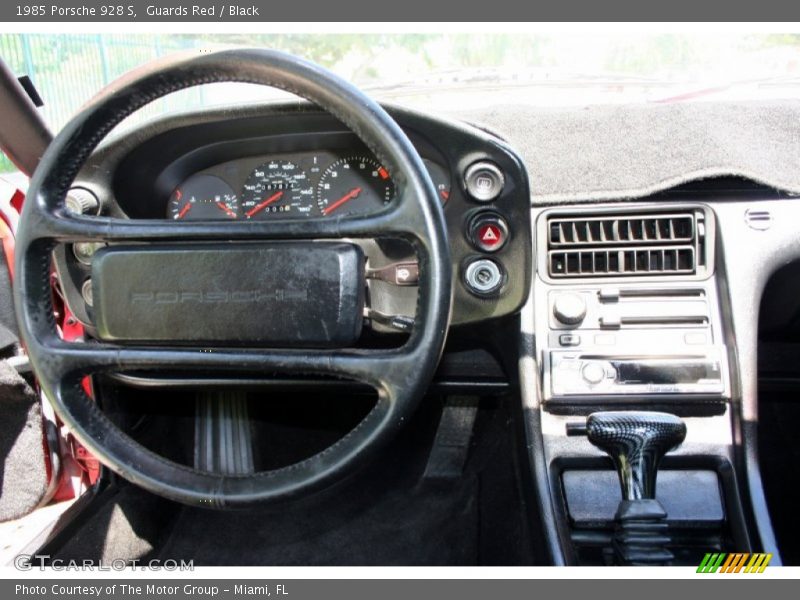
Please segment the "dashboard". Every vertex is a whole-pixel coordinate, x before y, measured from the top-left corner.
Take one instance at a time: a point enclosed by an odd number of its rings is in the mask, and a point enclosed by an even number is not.
[[[181,221],[236,221],[308,219],[338,219],[370,214],[393,202],[400,187],[389,170],[358,138],[334,118],[308,105],[272,105],[177,115],[157,120],[107,142],[96,151],[75,181],[72,193],[95,197],[91,211],[102,216]],[[454,283],[452,325],[461,325],[489,320],[520,311],[528,296],[533,268],[529,184],[521,159],[504,141],[487,131],[402,109],[388,109],[421,155],[444,211],[451,254]],[[365,253],[368,306],[364,322],[377,333],[407,332],[416,314],[418,265],[414,249],[406,240],[390,238],[355,240]],[[94,321],[90,296],[93,249],[75,243],[56,252],[56,265],[61,277],[64,297],[73,315],[92,332]]]

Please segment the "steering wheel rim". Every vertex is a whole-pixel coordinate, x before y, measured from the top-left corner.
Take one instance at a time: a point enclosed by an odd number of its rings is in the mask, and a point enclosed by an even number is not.
[[[151,63],[119,79],[90,101],[52,141],[31,182],[17,233],[15,299],[21,335],[43,392],[79,441],[105,465],[124,478],[159,495],[188,504],[213,507],[238,507],[288,498],[336,481],[367,459],[410,417],[433,375],[445,342],[451,310],[451,265],[442,210],[422,160],[404,133],[381,107],[350,84],[313,63],[280,52],[261,49],[240,49],[208,54],[179,55]],[[419,287],[415,326],[401,348],[379,351],[344,349],[322,351],[257,349],[148,347],[104,343],[69,343],[60,338],[53,313],[49,274],[52,249],[58,244],[80,241],[129,242],[314,239],[383,237],[388,235],[405,239],[414,246],[419,262]],[[282,89],[317,104],[351,129],[392,173],[397,190],[395,202],[372,216],[232,223],[207,221],[168,222],[80,216],[67,212],[63,202],[69,187],[94,149],[120,121],[148,103],[180,89],[216,82],[256,83]],[[204,472],[168,460],[141,446],[116,426],[84,392],[80,383],[84,375],[107,371],[155,370],[178,367],[193,370],[225,370],[334,375],[367,383],[379,392],[375,407],[354,429],[324,451],[288,467],[246,475],[227,475]]]

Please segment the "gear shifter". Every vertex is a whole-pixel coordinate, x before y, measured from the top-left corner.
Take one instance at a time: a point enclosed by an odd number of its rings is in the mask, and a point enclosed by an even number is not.
[[[620,412],[600,412],[589,415],[585,424],[568,424],[568,435],[586,435],[591,443],[609,454],[613,460],[619,476],[624,500],[654,499],[658,464],[664,454],[678,446],[685,439],[686,427],[682,420],[671,414],[652,412],[618,411]]]
[[[666,547],[670,540],[667,533],[666,513],[655,497],[658,464],[664,455],[682,443],[686,434],[686,426],[680,418],[670,414],[654,412],[620,411],[616,412],[601,412],[590,414],[585,423],[568,423],[567,428],[568,435],[586,435],[591,443],[609,454],[616,467],[622,490],[622,499],[615,517],[617,523],[613,545],[615,560],[619,565],[668,564],[674,558]]]

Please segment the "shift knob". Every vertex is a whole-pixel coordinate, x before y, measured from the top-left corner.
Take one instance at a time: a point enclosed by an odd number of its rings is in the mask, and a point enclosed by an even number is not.
[[[686,434],[686,427],[683,421],[675,415],[655,412],[620,411],[618,412],[599,412],[590,414],[584,427],[568,427],[569,434],[585,434],[591,443],[609,454],[615,464],[621,484],[623,500],[655,499],[656,475],[659,462],[664,455],[682,443]]]

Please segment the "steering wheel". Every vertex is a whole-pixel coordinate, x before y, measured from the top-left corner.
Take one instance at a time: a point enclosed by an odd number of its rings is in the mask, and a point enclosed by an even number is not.
[[[48,400],[79,441],[105,465],[120,476],[156,494],[188,504],[215,507],[238,507],[289,498],[337,481],[370,457],[407,421],[430,383],[445,342],[451,310],[451,264],[442,209],[422,160],[402,130],[382,108],[349,83],[313,63],[279,52],[260,49],[245,49],[195,55],[180,55],[148,64],[111,84],[83,108],[53,140],[34,174],[21,217],[16,244],[15,304],[22,337],[35,373]],[[82,343],[66,342],[59,334],[55,320],[50,279],[52,252],[57,245],[83,241],[105,242],[109,249],[122,245],[130,253],[175,244],[189,254],[204,241],[206,250],[230,241],[275,244],[291,241],[340,240],[385,237],[404,239],[414,247],[419,261],[419,290],[415,323],[406,341],[397,349],[371,350],[356,347],[312,348],[237,347],[223,340],[213,346],[199,343],[154,345],[99,339]],[[65,194],[94,149],[120,121],[150,102],[180,89],[217,82],[242,82],[273,86],[307,99],[336,117],[370,148],[391,173],[397,190],[394,201],[371,215],[233,222],[140,220],[80,215],[65,210]],[[211,473],[173,462],[142,446],[114,424],[80,386],[83,376],[105,372],[135,372],[144,370],[298,374],[331,376],[366,383],[377,391],[376,405],[356,427],[324,451],[288,467],[245,475]],[[340,310],[362,310],[354,303]],[[123,304],[113,310],[127,311]]]

